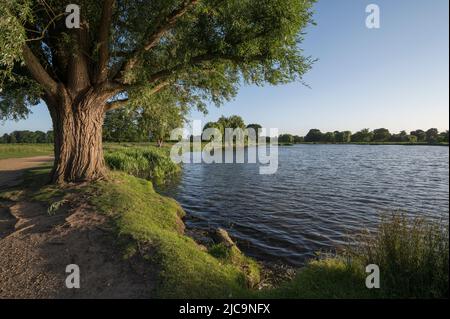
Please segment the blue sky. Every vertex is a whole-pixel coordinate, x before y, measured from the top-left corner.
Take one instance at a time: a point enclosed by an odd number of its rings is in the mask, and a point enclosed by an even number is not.
[[[219,109],[212,106],[206,117],[197,112],[191,112],[190,119],[200,119],[204,122],[214,120],[223,115],[241,115],[247,123],[259,123],[267,128],[274,127],[283,132],[303,135],[311,128],[318,128],[324,131],[369,128],[385,127],[393,131],[435,127],[441,130],[449,129],[449,0],[337,0],[319,0],[315,8],[317,26],[311,26],[302,47],[306,54],[319,59],[304,79],[312,88],[307,88],[298,83],[275,87],[243,87],[236,98]],[[37,106],[28,120],[0,124],[0,133],[23,129],[38,130],[51,130],[51,122],[45,106]],[[381,29],[367,29],[365,25],[366,14],[365,9],[369,3],[378,4],[381,10]]]

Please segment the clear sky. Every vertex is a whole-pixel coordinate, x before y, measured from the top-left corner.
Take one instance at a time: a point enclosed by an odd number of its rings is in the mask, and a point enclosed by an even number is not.
[[[218,109],[211,105],[209,114],[205,117],[197,112],[192,112],[191,118],[206,121],[216,120],[221,115],[241,115],[247,123],[258,123],[267,128],[277,128],[282,132],[305,135],[310,128],[317,128],[323,131],[348,130],[356,131],[360,129],[385,127],[394,132],[404,129],[408,131],[419,128],[425,129],[436,127],[440,130],[448,130],[449,123],[449,0],[319,0],[315,8],[317,26],[310,26],[302,47],[306,54],[319,59],[304,79],[312,88],[307,88],[298,83],[275,87],[242,87],[237,98]],[[7,122],[0,126],[0,133],[24,129],[45,131],[51,128],[50,118],[44,106],[37,106],[27,121]],[[381,29],[367,29],[365,23],[366,16],[365,7],[371,3],[379,5],[381,12]]]

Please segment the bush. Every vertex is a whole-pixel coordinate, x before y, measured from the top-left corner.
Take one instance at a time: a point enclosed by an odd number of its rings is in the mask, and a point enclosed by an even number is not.
[[[384,216],[376,233],[363,236],[361,244],[351,250],[351,255],[363,265],[376,264],[380,269],[381,287],[380,292],[383,297],[394,298],[448,298],[449,252],[449,236],[448,225],[444,226],[435,222],[426,221],[420,218],[411,219],[403,214],[399,215]]]
[[[129,148],[117,148],[105,151],[105,159],[106,163],[111,169],[125,172],[134,176],[151,180],[157,183],[161,183],[166,181],[178,174],[180,172],[180,168],[177,164],[173,163],[168,154],[167,150],[150,147],[143,148],[139,147]]]

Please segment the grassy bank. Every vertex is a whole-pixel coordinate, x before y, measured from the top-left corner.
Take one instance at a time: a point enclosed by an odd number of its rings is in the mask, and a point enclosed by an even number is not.
[[[241,254],[217,258],[203,249],[190,238],[183,235],[183,223],[181,219],[184,215],[183,209],[173,200],[159,195],[154,191],[150,182],[121,173],[114,173],[110,176],[113,180],[100,182],[93,185],[89,191],[92,195],[91,202],[98,210],[111,217],[115,227],[117,236],[125,243],[124,247],[127,257],[137,253],[142,253],[149,262],[156,265],[159,270],[159,285],[156,293],[157,297],[182,298],[186,297],[195,298],[213,298],[245,296],[250,285],[252,276],[257,276],[257,268],[253,266],[251,261]]]

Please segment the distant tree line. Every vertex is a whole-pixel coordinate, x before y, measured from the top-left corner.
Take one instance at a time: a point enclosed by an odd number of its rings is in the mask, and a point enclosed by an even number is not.
[[[48,143],[54,143],[54,138],[53,131],[41,132],[43,131],[31,131],[26,130],[22,131],[15,131],[9,134],[5,134],[2,136],[0,136],[0,144],[21,143],[26,144],[24,143],[34,144],[43,143],[41,144]]]
[[[306,136],[301,136],[289,134],[283,134],[279,136],[278,142],[288,144],[311,143],[422,143],[434,144],[445,143],[449,143],[449,131],[440,132],[435,128],[431,128],[426,131],[419,129],[409,133],[402,131],[397,134],[393,134],[387,129],[382,128],[371,131],[367,128],[354,133],[347,131],[322,132],[318,129],[311,129]],[[104,140],[111,142],[142,142],[152,140],[151,135],[160,137],[160,139],[167,139],[169,130],[175,127],[175,125],[152,125],[148,122],[147,127],[154,127],[153,131],[149,128],[145,129],[142,120],[142,116],[137,116],[132,120],[124,121],[123,110],[109,113],[106,118],[104,132]],[[41,132],[43,131],[25,131],[15,131],[11,133],[0,136],[0,144],[15,143],[54,143],[53,131]],[[210,122],[205,125],[204,129],[213,127],[219,129],[223,135],[225,128],[243,128],[241,129],[251,128],[260,134],[261,125],[257,124],[246,124],[241,117],[235,115],[228,117],[221,117],[217,122]],[[182,120],[177,116],[167,122],[182,125]]]
[[[279,143],[290,143],[294,144],[299,143],[426,143],[430,144],[449,143],[449,131],[439,132],[437,128],[432,128],[425,131],[420,129],[410,132],[409,134],[405,131],[395,134],[391,133],[387,128],[381,128],[371,131],[368,129],[364,129],[354,133],[350,131],[342,131],[326,132],[324,133],[317,129],[311,129],[306,136],[303,137],[289,134],[283,134],[279,136]]]

